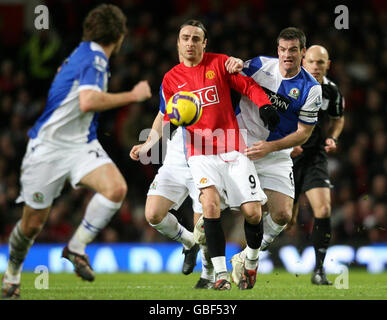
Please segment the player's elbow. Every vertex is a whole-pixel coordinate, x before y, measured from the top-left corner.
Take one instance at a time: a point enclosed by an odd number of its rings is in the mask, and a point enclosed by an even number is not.
[[[307,142],[311,135],[313,131],[315,126],[313,125],[307,125],[309,126],[299,127],[297,131],[298,131],[299,140],[297,145],[301,145]]]
[[[80,110],[84,113],[86,113],[92,111],[92,107],[90,103],[83,101],[82,103],[80,100]]]
[[[95,111],[96,107],[96,101],[99,99],[95,96],[99,93],[98,92],[91,90],[84,90],[80,92],[79,96],[79,100],[80,110],[85,113],[88,112]]]
[[[302,145],[307,142],[310,136],[310,134],[305,135],[307,134],[303,135],[302,136],[298,145]]]

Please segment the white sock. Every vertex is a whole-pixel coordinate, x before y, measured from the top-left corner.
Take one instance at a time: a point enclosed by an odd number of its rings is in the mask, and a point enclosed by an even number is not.
[[[257,260],[259,256],[259,248],[257,249],[253,249],[248,246],[246,246],[246,248],[244,250],[246,254],[246,258],[250,260]]]
[[[208,279],[206,280],[214,281],[214,268],[211,259],[210,255],[209,257],[208,247],[204,245],[200,245],[200,249],[202,262],[202,267],[201,278]]]
[[[265,241],[268,243],[272,243],[275,238],[279,235],[286,226],[286,224],[284,225],[280,225],[274,222],[271,217],[270,213],[263,215],[263,229],[264,227],[263,241]]]
[[[13,229],[10,235],[9,240],[9,256],[7,268],[4,275],[4,281],[8,283],[20,283],[21,273],[22,267],[26,256],[30,248],[34,242],[34,239],[27,238],[23,233],[21,229],[21,220],[19,220]]]
[[[257,266],[259,255],[259,249],[253,249],[248,246],[246,246],[244,250],[242,252],[245,259],[244,260],[246,269],[251,270],[255,270]]]
[[[216,275],[217,274],[223,272],[227,272],[226,260],[225,256],[216,256],[218,257],[211,258],[212,263],[214,267]]]
[[[162,221],[158,224],[149,224],[154,228],[164,235],[175,241],[181,242],[186,249],[190,249],[196,244],[193,237],[193,233],[189,231],[179,223],[176,217],[171,213],[169,211]]]
[[[121,206],[122,202],[117,203],[110,200],[103,196],[102,194],[96,193],[88,204],[84,218],[73,236],[69,242],[69,250],[76,253],[83,255],[85,253],[85,249],[86,245],[93,241],[98,234],[110,221],[112,217]]]

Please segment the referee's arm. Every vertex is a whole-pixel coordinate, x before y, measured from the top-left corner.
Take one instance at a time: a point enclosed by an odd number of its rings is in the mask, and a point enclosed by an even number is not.
[[[325,141],[326,147],[325,145],[325,149],[326,153],[333,152],[337,149],[338,139],[343,129],[345,121],[343,116],[339,118],[330,118],[330,127],[328,137]]]
[[[328,106],[328,114],[330,119],[328,132],[328,136],[325,141],[326,147],[325,145],[325,150],[327,153],[336,151],[337,147],[338,139],[343,129],[345,121],[344,118],[344,99],[336,85],[330,86],[333,90],[333,96],[331,99],[333,103]]]

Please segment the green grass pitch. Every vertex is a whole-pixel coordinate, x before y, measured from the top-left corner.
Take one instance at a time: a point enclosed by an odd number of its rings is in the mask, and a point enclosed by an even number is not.
[[[97,274],[95,281],[91,283],[83,281],[73,274],[49,274],[48,283],[48,289],[35,289],[35,282],[39,282],[39,274],[29,273],[22,273],[21,297],[25,300],[338,300],[342,299],[349,300],[387,300],[387,273],[377,274],[369,274],[365,270],[349,269],[348,289],[338,289],[334,286],[315,286],[310,283],[310,275],[299,275],[291,274],[283,270],[276,270],[270,274],[258,274],[257,283],[252,290],[241,291],[233,284],[231,291],[199,290],[192,289],[201,274],[195,273],[190,275],[162,273],[158,274],[133,274],[129,273]],[[328,279],[333,282],[338,275],[328,275]]]

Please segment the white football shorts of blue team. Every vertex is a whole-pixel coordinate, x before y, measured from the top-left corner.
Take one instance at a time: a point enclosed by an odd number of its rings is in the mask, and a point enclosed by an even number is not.
[[[82,178],[100,166],[113,162],[96,138],[88,143],[75,145],[72,147],[60,147],[45,143],[36,138],[29,141],[22,163],[20,180],[21,186],[20,194],[16,201],[18,203],[23,202],[35,209],[42,209],[50,207],[55,199],[60,195],[66,181],[69,181],[74,188],[80,187],[79,183]]]

